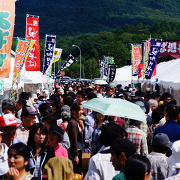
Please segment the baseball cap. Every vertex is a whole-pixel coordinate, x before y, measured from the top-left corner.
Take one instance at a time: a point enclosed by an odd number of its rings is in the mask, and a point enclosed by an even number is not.
[[[30,106],[28,106],[22,109],[21,118],[23,116],[34,115],[38,115],[38,112],[37,114],[36,109]]]
[[[15,115],[8,113],[10,114],[7,114],[0,116],[0,127],[10,126],[14,126],[18,124],[22,124],[16,120],[18,119],[14,116]]]
[[[64,134],[64,130],[60,127],[57,125],[52,125],[49,130],[49,134],[50,132],[54,132],[61,136],[65,135]]]
[[[116,140],[111,146],[110,148],[106,150],[101,152],[102,153],[119,153],[124,152],[127,157],[131,156],[132,155],[136,152],[136,148],[134,144],[129,140],[127,139],[121,139],[123,138]]]
[[[156,146],[160,147],[164,147],[171,148],[172,146],[172,142],[170,142],[169,138],[166,134],[162,133],[159,133],[155,135],[153,139],[152,144],[153,147],[158,147]]]

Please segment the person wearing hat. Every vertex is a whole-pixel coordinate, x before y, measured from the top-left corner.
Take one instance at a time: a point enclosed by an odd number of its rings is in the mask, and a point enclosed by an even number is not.
[[[64,130],[60,127],[57,125],[52,125],[49,130],[48,137],[48,144],[52,147],[54,148],[55,153],[55,157],[64,157],[68,158],[68,153],[66,149],[67,148],[64,148],[61,144],[61,143],[63,139]]]
[[[168,177],[174,176],[175,175],[180,174],[180,140],[176,141],[175,141],[172,146],[172,154],[167,160],[169,166],[169,170]]]
[[[163,180],[167,177],[168,171],[168,167],[167,158],[166,154],[170,151],[171,151],[172,144],[169,139],[167,135],[163,133],[159,133],[155,135],[152,141],[152,147],[153,151],[148,155],[147,156],[151,163],[152,173],[153,180]]]
[[[118,139],[115,141],[114,142],[109,149],[106,150],[102,153],[111,153],[111,156],[110,161],[112,162],[112,166],[113,164],[115,170],[121,171],[120,173],[115,176],[114,176],[112,180],[126,180],[126,178],[124,172],[123,173],[124,166],[127,160],[131,155],[135,154],[136,150],[136,148],[134,144],[130,141],[128,139],[124,139],[120,138],[122,139]]]
[[[13,144],[20,142],[26,143],[25,142],[19,139],[18,139],[15,137],[16,133],[16,125],[20,124],[20,122],[18,122],[16,117],[12,114],[6,114],[2,116],[0,116],[0,129],[3,133],[2,138],[2,142],[6,144],[8,147],[12,145]]]
[[[22,109],[21,118],[22,124],[19,124],[17,127],[16,136],[17,138],[23,140],[21,141],[26,142],[28,141],[29,131],[30,127],[35,123],[36,123],[36,115],[38,115],[38,113],[34,110],[36,109],[30,106],[28,106]]]
[[[2,141],[2,136],[3,132],[1,130],[0,133],[0,178],[1,180],[1,176],[6,173],[7,173],[9,169],[8,162],[8,154],[7,156],[8,147],[5,143],[1,143]]]

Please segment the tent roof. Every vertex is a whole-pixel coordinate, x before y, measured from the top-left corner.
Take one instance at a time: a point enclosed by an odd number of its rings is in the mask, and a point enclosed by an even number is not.
[[[157,69],[156,76],[155,76],[150,80],[152,81],[156,81],[154,80],[158,79],[158,82],[163,85],[163,86],[167,88],[170,87],[174,88],[175,89],[180,89],[180,59],[177,59],[173,60],[166,62],[159,63],[157,66]]]

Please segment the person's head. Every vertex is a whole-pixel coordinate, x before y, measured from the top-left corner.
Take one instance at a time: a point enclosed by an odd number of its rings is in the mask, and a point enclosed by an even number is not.
[[[36,123],[32,125],[29,132],[28,142],[27,143],[29,147],[35,148],[35,145],[41,146],[41,150],[42,152],[45,148],[47,144],[47,136],[48,132],[46,127],[42,124],[40,123]]]
[[[131,119],[130,121],[130,125],[136,126],[136,127],[140,128],[140,126],[142,123],[142,121],[134,120]]]
[[[98,93],[102,94],[104,92],[104,88],[101,86],[100,86],[97,91]]]
[[[170,103],[172,99],[172,95],[170,93],[166,92],[162,94],[161,97],[161,98],[164,103],[162,104],[169,104]]]
[[[136,151],[136,147],[135,146],[130,140],[126,139],[124,139],[120,138],[113,142],[110,148],[111,149],[108,149],[101,153],[111,153],[111,158],[110,160],[116,171],[117,170],[122,171],[122,170],[124,167],[125,163],[129,156],[133,155]]]
[[[95,119],[98,121],[104,121],[105,117],[106,116],[98,112],[96,112],[95,115]]]
[[[160,133],[156,134],[153,138],[152,143],[152,147],[154,152],[157,152],[165,154],[166,153],[171,149],[172,145],[172,144],[169,139],[169,138],[166,134],[162,133]]]
[[[29,169],[29,163],[30,155],[30,151],[28,147],[28,146],[23,143],[18,143],[11,145],[8,150],[8,161],[9,167],[12,167],[18,170],[19,171],[23,170],[24,168],[28,173]]]
[[[146,156],[144,156],[137,154],[135,154],[133,155],[128,158],[124,167],[124,173],[127,180],[150,180],[151,176],[151,164],[149,160]]]
[[[21,92],[20,95],[19,99],[28,100],[29,98],[29,96],[27,92]]]
[[[78,104],[82,104],[80,103],[86,99],[86,95],[85,91],[81,90],[82,91],[77,91],[76,95],[76,99]]]
[[[60,127],[58,125],[54,125],[50,127],[48,135],[48,141],[49,145],[55,148],[56,146],[57,148],[58,143],[62,142],[64,133],[64,130]]]
[[[43,172],[43,173],[42,177],[50,179],[69,180],[73,180],[73,166],[72,162],[68,159],[64,157],[53,157],[52,159],[51,157],[44,167]],[[57,166],[54,166],[55,165]]]
[[[71,113],[72,117],[79,118],[83,113],[83,109],[76,103],[74,103],[71,108]]]
[[[10,104],[14,106],[14,104],[11,100],[7,99],[4,99],[2,102],[2,110],[3,108],[3,107]]]
[[[1,130],[3,133],[3,140],[4,138],[8,139],[7,138],[11,140],[14,140],[16,132],[16,125],[21,123],[17,121],[16,117],[12,114],[6,114],[2,116],[0,116],[0,126]]]
[[[21,99],[17,101],[15,105],[17,111],[19,111],[21,109],[25,108],[27,102],[25,101],[27,100]]]
[[[63,89],[61,88],[55,88],[55,89],[54,93],[57,94],[63,94]]]
[[[113,95],[114,91],[114,89],[110,87],[109,86],[106,90],[106,94],[109,96]]]
[[[55,94],[52,94],[50,97],[50,99],[51,103],[56,102],[60,102],[60,98],[59,95]]]
[[[2,108],[3,113],[6,114],[10,113],[14,115],[16,115],[16,109],[14,105],[9,104],[5,106]]]
[[[44,122],[44,126],[49,130],[52,125],[57,125],[57,123],[56,119],[53,114],[48,114],[50,115],[45,115],[47,116],[43,117],[42,121]]]
[[[29,129],[35,122],[36,124],[36,115],[38,115],[38,114],[34,108],[29,106],[24,108],[23,107],[21,114],[21,118],[23,126],[27,129]]]
[[[158,124],[160,120],[164,117],[164,112],[162,108],[161,107],[157,107],[159,108],[153,110],[152,113],[152,117],[151,115],[152,119],[152,124]]]
[[[107,146],[111,146],[114,141],[120,138],[124,138],[125,136],[125,130],[121,128],[122,127],[118,124],[114,122],[110,122],[106,124],[102,127],[102,129],[101,133],[99,137],[99,141],[100,141],[102,145]]]
[[[46,103],[41,103],[39,106],[39,111],[42,116],[44,116],[44,112],[49,109],[51,109],[50,105]]]
[[[72,96],[66,94],[66,95],[63,96],[63,104],[66,105],[70,106],[71,107],[73,103],[73,99],[74,100]]]
[[[64,121],[69,121],[71,116],[71,114],[69,112],[65,111],[64,110],[61,114],[61,117],[64,123]]]
[[[158,102],[156,100],[152,99],[151,98],[148,102],[151,110],[153,110],[157,108],[158,106]]]
[[[154,92],[151,94],[151,98],[157,101],[159,101],[160,98],[160,94],[158,92]]]
[[[166,121],[171,120],[177,120],[179,115],[179,107],[175,105],[170,104],[166,106],[164,110],[165,110],[165,115]]]
[[[143,97],[143,92],[139,90],[135,92],[135,97],[139,98]]]
[[[91,92],[89,92],[87,96],[87,99],[90,100],[94,98],[97,98],[97,95],[95,93]]]

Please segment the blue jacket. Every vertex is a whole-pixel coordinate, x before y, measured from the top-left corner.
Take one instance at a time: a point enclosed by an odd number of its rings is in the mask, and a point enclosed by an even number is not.
[[[178,121],[172,120],[168,120],[164,125],[159,127],[155,129],[154,135],[158,134],[159,133],[163,133],[167,134],[167,135],[169,138],[171,142],[176,142],[174,141],[180,140],[180,125],[176,122]]]

